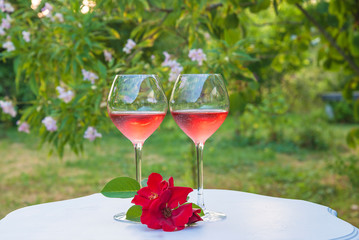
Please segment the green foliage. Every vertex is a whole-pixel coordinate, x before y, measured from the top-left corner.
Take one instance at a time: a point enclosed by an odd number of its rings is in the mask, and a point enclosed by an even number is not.
[[[139,183],[135,180],[131,178],[127,177],[117,177],[106,184],[104,188],[101,191],[102,194],[107,197],[116,198],[130,198],[135,196],[140,187]]]
[[[132,206],[127,210],[126,215],[126,219],[132,221],[137,222],[141,222],[140,218],[142,214],[142,207],[138,205],[134,205]]]
[[[249,132],[249,137],[253,139],[261,136],[256,136],[258,129],[263,129],[267,132],[264,138],[271,142],[275,142],[283,140],[283,126],[286,126],[288,122],[287,114],[289,109],[288,103],[284,97],[280,92],[272,92],[267,94],[266,94],[261,103],[256,105],[252,104],[248,104],[246,107],[246,113],[242,116],[241,121],[241,129],[246,132]]]
[[[254,104],[252,108],[261,107],[256,114],[271,131],[270,137],[274,142],[283,137],[278,125],[285,124],[285,118],[276,112],[281,110],[265,102],[268,93],[274,87],[285,82],[285,77],[303,68],[307,69],[314,63],[327,69],[343,73],[343,78],[336,81],[342,83],[347,99],[351,99],[351,93],[359,88],[359,77],[348,60],[359,66],[359,31],[356,24],[359,16],[355,0],[323,0],[319,1],[299,0],[280,0],[192,1],[151,1],[145,0],[127,1],[97,0],[95,6],[90,6],[87,13],[80,12],[84,9],[80,1],[67,0],[54,2],[51,14],[43,17],[41,11],[45,1],[33,11],[26,0],[11,1],[16,11],[10,15],[12,19],[11,28],[6,30],[6,34],[0,37],[0,43],[11,41],[15,47],[14,51],[1,50],[0,57],[4,64],[0,68],[0,99],[11,100],[17,107],[21,121],[30,123],[32,133],[40,134],[43,143],[51,143],[57,153],[62,157],[67,145],[75,153],[83,152],[84,134],[87,128],[91,126],[102,132],[110,130],[106,107],[106,100],[110,84],[116,74],[155,73],[160,76],[168,97],[174,82],[168,81],[170,69],[161,65],[164,59],[163,51],[166,51],[183,66],[183,73],[195,73],[212,72],[221,73],[226,80],[230,95],[232,113],[237,115],[247,109],[253,112],[257,111],[246,107],[247,103]],[[200,67],[196,61],[191,61],[188,56],[188,50],[202,48],[208,58]],[[300,6],[317,21],[321,29],[327,32],[348,57],[344,57],[301,10]],[[58,86],[74,92],[75,96],[68,104],[58,98]],[[52,116],[57,122],[58,131],[48,132],[41,122],[47,116]],[[92,72],[98,76],[94,84],[84,80],[82,69]],[[128,39],[133,39],[137,44],[128,55],[123,50]],[[22,35],[23,30],[30,33],[30,41],[26,42]],[[104,54],[105,50],[112,54],[112,60],[106,60]],[[55,14],[62,14],[65,21],[55,18]],[[1,121],[10,121],[9,117],[2,114]],[[0,12],[0,19],[6,18],[6,13]],[[313,59],[313,53],[317,53],[317,57]],[[291,100],[287,105],[294,106]],[[13,125],[18,119],[12,119]]]
[[[350,147],[355,148],[359,145],[359,129],[357,128],[355,128],[351,130],[347,136],[347,142]]]
[[[330,130],[330,126],[323,121],[319,121],[321,120],[315,116],[311,116],[303,119],[295,123],[293,127],[294,131],[292,132],[290,137],[294,144],[301,148],[311,150],[327,150],[329,147],[329,139],[333,136]],[[327,131],[323,131],[324,128]]]
[[[268,147],[280,152],[294,152],[300,149],[317,150],[326,150],[330,146],[329,141],[331,134],[330,128],[324,120],[321,120],[325,118],[321,112],[317,113],[315,112],[308,114],[310,110],[307,105],[307,114],[303,116],[291,112],[289,102],[284,93],[280,91],[276,90],[264,96],[262,103],[256,105],[252,104],[247,104],[246,111],[240,118],[239,136],[239,140],[242,146],[258,144],[263,147]],[[322,129],[328,129],[325,131]]]
[[[344,100],[337,102],[333,102],[327,103],[332,107],[334,115],[334,119],[332,121],[344,123],[353,123],[357,122],[354,117],[354,105],[352,102]]]
[[[354,155],[351,155],[347,157],[339,156],[337,156],[333,163],[330,164],[329,167],[331,170],[340,175],[348,177],[352,185],[355,189],[359,189],[359,177],[358,179],[359,173],[359,161],[358,157]]]
[[[12,51],[3,50],[0,54],[2,61],[14,66],[14,72],[9,72],[8,68],[0,68],[0,79],[7,79],[0,89],[0,98],[6,97],[12,100],[18,107],[22,122],[29,122],[32,132],[40,134],[43,143],[51,143],[61,157],[67,144],[76,153],[83,152],[84,134],[89,126],[95,127],[99,132],[108,131],[109,122],[106,110],[106,100],[109,88],[115,74],[156,73],[161,77],[167,95],[169,95],[173,82],[167,81],[170,68],[160,66],[164,59],[163,51],[167,51],[184,67],[183,72],[190,73],[215,72],[222,73],[229,84],[229,91],[237,91],[236,85],[243,79],[249,82],[254,81],[252,74],[246,67],[247,63],[257,60],[246,52],[251,40],[244,39],[243,24],[240,19],[241,11],[250,6],[239,6],[230,2],[216,6],[210,1],[195,2],[191,1],[114,1],[108,0],[96,1],[97,6],[90,6],[88,13],[82,13],[83,7],[80,2],[68,0],[52,3],[53,9],[46,17],[41,11],[46,1],[44,1],[34,10],[29,7],[28,1],[20,0],[12,3],[15,10],[11,15],[11,28],[7,30],[5,36],[0,36],[0,42],[11,41],[16,49]],[[189,49],[202,48],[208,57],[204,65],[200,66],[188,58]],[[49,115],[57,121],[57,131],[49,133],[40,121]],[[75,96],[68,104],[58,98],[59,93],[55,88],[59,86],[74,93]],[[89,71],[98,76],[93,85],[84,79],[83,70]],[[134,39],[136,45],[128,55],[123,50],[128,39]],[[30,42],[25,41],[22,35],[23,30],[30,33]],[[104,54],[105,50],[112,54],[112,60],[106,60]],[[56,14],[62,14],[64,21],[56,17]],[[6,18],[6,13],[0,13],[0,18]],[[21,105],[25,100],[27,105]]]

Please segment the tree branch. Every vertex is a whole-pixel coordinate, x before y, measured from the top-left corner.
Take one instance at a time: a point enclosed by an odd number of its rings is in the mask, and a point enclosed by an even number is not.
[[[174,11],[174,9],[168,8],[161,8],[153,7],[149,10],[152,12],[163,12],[170,13]],[[209,11],[223,6],[223,4],[221,3],[213,3],[215,4],[210,4],[210,5],[206,7],[206,11]],[[254,2],[248,2],[250,3],[246,3],[240,4],[240,7],[243,8],[251,6],[257,4]],[[185,9],[186,8],[182,7],[181,10]]]
[[[270,22],[258,24],[259,23],[251,23],[255,26],[258,27],[262,27],[270,25],[284,24],[289,25],[299,25],[303,24],[303,22],[291,21],[280,21],[278,22]]]
[[[312,17],[300,4],[296,3],[296,7],[301,11],[312,24],[318,28],[318,29],[324,36],[329,42],[338,52],[344,59],[344,60],[348,62],[349,65],[356,74],[359,75],[359,68],[350,56],[346,54],[342,48],[338,45],[333,37],[321,26],[317,20]]]
[[[162,8],[153,7],[151,10],[151,11],[156,12],[163,12],[170,13],[174,11],[174,9],[168,8],[170,9]],[[214,3],[216,4],[212,4],[207,7],[206,8],[207,11],[209,11],[213,9],[215,9],[219,7],[221,7],[224,5],[221,3]],[[181,10],[185,9],[186,8],[182,7]]]

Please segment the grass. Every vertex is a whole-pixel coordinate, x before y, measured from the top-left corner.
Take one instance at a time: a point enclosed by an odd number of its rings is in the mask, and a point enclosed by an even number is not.
[[[235,118],[229,117],[221,127],[206,144],[204,154],[204,160],[205,188],[213,188],[230,189],[286,198],[302,199],[328,206],[338,211],[338,216],[358,227],[359,223],[359,210],[355,210],[354,205],[359,205],[359,195],[358,186],[353,186],[347,177],[337,174],[330,165],[339,156],[346,156],[353,153],[346,147],[344,139],[351,126],[335,125],[330,126],[333,133],[331,146],[329,150],[316,151],[301,149],[291,143],[263,143],[252,145],[244,145],[234,134],[233,130],[238,123]],[[96,144],[86,142],[85,151],[82,155],[78,156],[68,152],[63,159],[53,156],[48,156],[49,146],[38,149],[39,140],[36,136],[17,132],[16,128],[6,128],[0,124],[0,219],[13,210],[25,206],[77,197],[99,192],[107,181],[118,176],[129,176],[134,177],[135,169],[133,161],[133,149],[130,142],[114,129],[113,133],[104,135]],[[193,158],[193,145],[180,129],[176,126],[173,120],[168,115],[159,130],[154,133],[145,143],[143,151],[143,176],[147,176],[152,172],[159,172],[167,178],[173,175],[176,184],[194,187],[195,162]]]

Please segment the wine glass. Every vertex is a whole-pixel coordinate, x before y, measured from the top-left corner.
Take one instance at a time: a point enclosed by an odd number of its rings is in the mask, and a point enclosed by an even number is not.
[[[229,108],[229,100],[227,91],[223,80],[221,74],[183,74],[178,76],[172,91],[170,102],[170,110],[173,117],[178,126],[184,131],[186,135],[192,139],[196,147],[197,165],[197,205],[203,209],[205,214],[204,221],[214,222],[225,219],[226,215],[222,213],[210,211],[205,208],[203,192],[203,150],[205,142],[222,124],[228,114]]]
[[[156,75],[116,75],[109,93],[107,104],[108,113],[113,123],[123,135],[131,141],[134,146],[135,152],[136,174],[136,179],[141,186],[141,172],[142,148],[145,141],[159,126],[163,120],[166,114],[168,106],[167,99],[159,80]],[[126,213],[122,212],[114,216],[115,220],[121,221],[125,220]]]

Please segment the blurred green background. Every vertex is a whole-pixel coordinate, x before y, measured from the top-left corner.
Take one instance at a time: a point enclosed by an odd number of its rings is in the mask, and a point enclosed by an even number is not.
[[[204,154],[205,188],[224,188],[286,198],[302,199],[326,205],[338,211],[338,216],[359,227],[359,101],[356,97],[359,79],[359,0],[277,0],[179,1],[139,0],[117,1],[108,0],[88,1],[71,1],[12,0],[0,4],[0,102],[0,218],[18,208],[34,204],[77,197],[100,191],[106,182],[117,176],[134,176],[133,147],[113,125],[106,112],[106,97],[115,74],[158,73],[168,97],[178,73],[221,73],[226,81],[231,103],[230,114],[222,126],[206,143]],[[177,184],[195,187],[195,165],[193,144],[168,114],[161,126],[145,143],[143,153],[143,177],[157,171],[166,177],[173,176]],[[51,131],[42,122],[46,116],[56,120],[56,131]],[[103,136],[92,142],[87,137],[90,126]],[[204,51],[196,59],[188,55],[194,49]],[[23,132],[28,128],[30,133]]]

